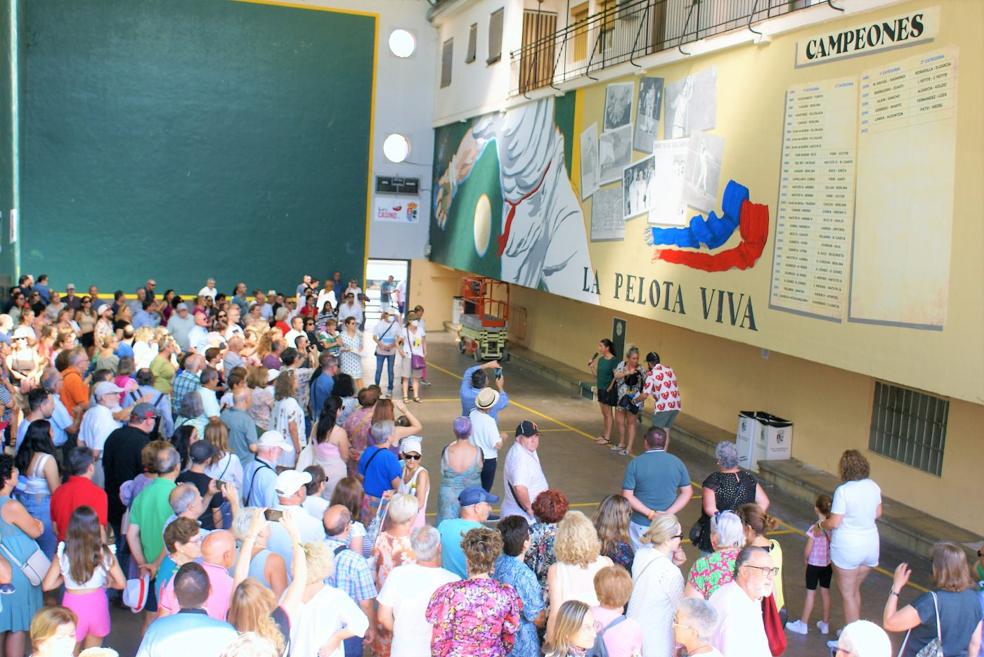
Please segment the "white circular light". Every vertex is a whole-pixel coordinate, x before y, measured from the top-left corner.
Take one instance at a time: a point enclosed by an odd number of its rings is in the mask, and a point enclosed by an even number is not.
[[[389,47],[392,54],[400,58],[408,58],[414,53],[416,45],[415,37],[408,31],[404,29],[395,29],[390,34],[388,42]]]
[[[385,157],[390,161],[396,163],[403,162],[408,157],[410,150],[410,144],[408,139],[404,136],[398,133],[394,133],[387,136],[383,143],[383,149]]]

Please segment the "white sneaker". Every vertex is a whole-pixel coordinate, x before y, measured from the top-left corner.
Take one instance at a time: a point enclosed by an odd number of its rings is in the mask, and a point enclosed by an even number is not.
[[[804,635],[808,635],[808,625],[801,620],[797,620],[792,622],[787,622],[785,626],[786,630],[797,634]]]
[[[816,626],[821,634],[825,635],[829,634],[829,624],[822,621],[817,621]]]

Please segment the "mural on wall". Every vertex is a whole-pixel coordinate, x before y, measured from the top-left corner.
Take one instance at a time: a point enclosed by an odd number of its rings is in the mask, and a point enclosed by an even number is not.
[[[803,70],[768,62],[772,74],[757,80],[752,94],[744,81],[780,49],[741,58],[732,53],[691,59],[659,68],[659,78],[633,75],[517,106],[508,111],[436,129],[431,259],[447,265],[659,321],[929,389],[905,362],[892,357],[901,347],[917,351],[927,348],[953,371],[967,360],[942,342],[923,343],[927,330],[946,332],[949,287],[974,276],[951,276],[950,243],[958,244],[954,197],[962,144],[956,137],[959,52],[953,46],[926,44],[907,58],[886,50],[874,62],[842,63],[835,77],[814,66]],[[972,397],[981,385],[963,369],[960,380],[934,381],[934,388]],[[967,243],[974,238],[966,216],[959,230]]]
[[[565,157],[565,142],[572,139],[573,125],[566,125],[563,133],[557,122],[554,98],[546,98],[503,113],[488,114],[468,123],[463,131],[438,129],[435,158],[434,224],[431,233],[432,258],[447,264],[506,281],[597,304],[598,294],[581,289],[581,273],[591,267],[584,216],[570,180]]]

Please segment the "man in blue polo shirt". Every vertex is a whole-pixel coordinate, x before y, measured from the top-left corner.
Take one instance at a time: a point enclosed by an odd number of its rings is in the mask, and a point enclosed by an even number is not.
[[[466,558],[461,546],[462,536],[472,529],[479,528],[489,519],[492,504],[499,503],[499,498],[480,487],[468,487],[459,494],[460,517],[443,520],[437,528],[441,537],[441,555],[443,568],[456,574],[464,579],[468,577]]]
[[[198,657],[220,657],[228,646],[239,635],[230,623],[209,618],[204,607],[210,591],[208,574],[200,564],[192,562],[183,565],[174,577],[174,593],[180,608],[177,613],[155,620],[146,631],[137,653],[137,657],[172,657],[176,655],[194,655]]]
[[[491,376],[499,392],[499,398],[495,405],[487,412],[490,416],[497,419],[498,413],[509,404],[509,396],[504,390],[504,380],[501,373],[501,364],[495,360],[479,365],[469,367],[463,374],[459,392],[463,416],[468,416],[475,407],[475,401],[478,394],[482,389],[490,385],[490,370],[498,371],[498,376]]]
[[[373,444],[367,447],[363,452],[358,463],[358,473],[364,477],[363,487],[366,495],[375,499],[376,503],[373,508],[378,505],[378,501],[385,492],[398,488],[402,475],[402,468],[396,455],[387,448],[386,443],[393,432],[394,426],[393,421],[382,421],[371,424],[370,435]]]
[[[309,397],[310,415],[313,421],[317,421],[324,403],[332,394],[334,387],[334,377],[338,369],[338,359],[325,351],[320,355],[319,360],[320,371],[313,376],[309,384],[311,388]]]
[[[629,530],[631,542],[637,551],[641,548],[640,540],[657,514],[676,514],[685,507],[694,493],[685,464],[677,457],[667,453],[668,439],[668,430],[653,426],[645,435],[646,452],[635,458],[628,464],[624,478],[622,495],[628,500],[633,510]]]

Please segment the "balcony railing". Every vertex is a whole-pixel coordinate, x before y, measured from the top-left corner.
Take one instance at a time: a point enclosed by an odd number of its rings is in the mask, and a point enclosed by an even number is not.
[[[510,53],[512,72],[511,92],[525,94],[535,89],[557,85],[582,76],[591,77],[592,72],[669,49],[678,48],[685,52],[685,45],[705,38],[738,29],[753,29],[756,23],[826,1],[822,0],[617,0],[603,11],[587,17],[549,35],[524,34],[524,47]]]

